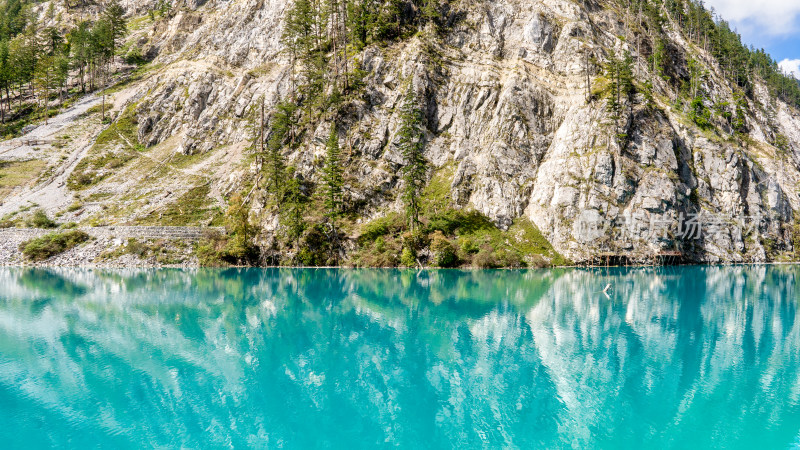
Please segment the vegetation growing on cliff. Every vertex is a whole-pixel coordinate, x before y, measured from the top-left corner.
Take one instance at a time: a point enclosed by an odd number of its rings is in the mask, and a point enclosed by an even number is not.
[[[425,144],[423,131],[424,123],[424,116],[419,105],[419,101],[411,85],[409,85],[399,114],[400,126],[398,133],[399,147],[403,160],[403,165],[401,170],[403,186],[402,198],[406,208],[406,214],[410,229],[415,232],[419,224],[420,218],[420,196],[427,180],[428,164],[423,153]]]
[[[653,84],[641,78],[641,68],[646,64],[652,67],[652,72],[670,84],[679,94],[676,104],[695,125],[705,130],[724,125],[737,135],[747,132],[744,116],[748,109],[747,100],[756,101],[755,85],[759,82],[764,83],[772,97],[781,99],[791,105],[800,107],[800,82],[792,76],[783,73],[776,62],[762,49],[754,49],[743,44],[740,35],[724,20],[706,8],[702,2],[694,0],[613,0],[610,5],[630,12],[624,13],[626,34],[625,38],[637,52],[635,60],[628,55],[620,57],[612,53],[605,57],[604,76],[596,81],[592,91],[593,97],[604,96],[609,99],[609,109],[615,122],[626,121],[621,109],[633,101],[632,96],[626,100],[624,93],[646,92]],[[707,51],[719,66],[736,99],[734,103],[718,102],[704,88],[709,72],[708,61],[697,53]],[[669,31],[676,28],[692,46],[678,49],[670,42]],[[616,133],[624,143],[625,131],[617,128]]]
[[[164,152],[176,149],[210,151],[212,161],[179,182],[158,184],[157,190],[177,185],[152,207],[143,208],[153,191],[129,196],[139,203],[125,210],[125,219],[137,224],[204,225],[222,222],[223,209],[207,208],[224,198],[229,202],[227,235],[212,236],[201,247],[209,262],[219,264],[438,266],[514,266],[564,263],[532,223],[512,219],[520,215],[533,182],[529,172],[519,176],[521,187],[501,178],[521,174],[504,168],[520,162],[534,168],[553,130],[549,123],[536,144],[529,140],[539,118],[558,116],[547,98],[547,80],[542,80],[542,96],[513,105],[519,128],[505,132],[499,143],[518,153],[486,176],[486,158],[476,175],[465,175],[463,165],[455,182],[446,150],[477,129],[464,130],[460,107],[454,109],[448,71],[475,50],[493,64],[487,49],[473,46],[475,26],[487,17],[465,3],[440,0],[297,0],[289,5],[282,42],[291,71],[275,78],[279,64],[270,61],[254,69],[220,59],[211,72],[222,78],[194,79],[184,71],[181,82],[175,65],[147,83],[147,92],[118,96],[130,105],[99,136],[93,148],[68,179],[70,189],[100,191],[132,172],[128,169],[146,161],[136,177],[158,162],[159,170],[144,177],[161,178],[173,156],[152,158],[137,141],[139,132]],[[614,30],[603,38],[584,33],[593,24],[582,17],[571,19],[576,32],[568,38],[559,19],[541,12],[542,33],[597,44],[592,57],[586,55],[587,91],[595,74],[594,99],[607,100],[608,111],[589,105],[603,124],[611,118],[625,164],[612,154],[608,187],[616,183],[615,172],[624,174],[633,185],[639,180],[624,146],[645,126],[676,111],[685,128],[717,140],[747,140],[748,126],[773,121],[775,106],[763,105],[754,88],[761,81],[779,97],[790,102],[796,87],[773,75],[775,64],[761,61],[756,50],[743,48],[737,36],[692,0],[607,0],[585,11],[590,15],[614,17],[614,8],[630,10],[620,22],[598,22]],[[128,53],[141,36],[123,43],[124,23],[119,9],[108,7],[98,23],[64,24],[64,28],[37,41],[43,49],[37,60],[42,69],[0,93],[0,106],[21,100],[14,110],[32,120],[60,96],[105,85],[106,67]],[[263,118],[244,139],[256,138],[243,158],[229,133],[242,123],[248,101],[255,119],[260,105]],[[49,88],[50,80],[57,79],[59,53],[50,51],[59,39],[76,81],[71,89]],[[6,47],[0,46],[0,69],[16,58],[12,41],[24,43],[29,19],[23,29],[5,34]],[[489,80],[474,100],[481,105],[499,104],[493,83],[504,86],[506,81]],[[790,138],[765,125],[763,136],[783,152],[789,151]],[[515,198],[514,208],[494,208],[483,199]],[[217,166],[211,137],[217,137],[228,159]],[[182,26],[205,19],[201,8],[186,13]],[[470,158],[495,144],[486,139],[473,155],[473,141],[463,147]],[[624,186],[616,199],[604,191],[602,200],[618,204],[631,192]],[[107,203],[128,201],[110,192],[97,217],[108,211]],[[496,222],[470,209],[470,201],[495,215]],[[495,58],[502,59],[503,47],[517,45],[500,37]],[[595,181],[590,175],[575,178],[576,190]],[[178,59],[202,69],[190,51]],[[218,111],[215,105],[230,101],[236,112]],[[11,4],[30,5],[25,0],[0,0],[2,9]],[[591,141],[586,149],[599,154],[602,143]],[[498,179],[501,187],[488,195],[486,187]],[[264,86],[276,81],[280,99]],[[391,91],[407,89],[405,99],[397,99]],[[182,98],[171,97],[169,86],[177,86]],[[460,54],[452,41],[456,37],[465,43]],[[385,217],[364,225],[363,217]],[[249,221],[265,228],[247,231]],[[687,203],[699,203],[697,189]],[[682,182],[679,175],[670,172],[670,181]],[[679,143],[674,142],[675,157],[680,160]],[[134,18],[135,29],[148,19]],[[174,45],[186,30],[177,29]],[[458,193],[457,201],[449,197],[451,188]],[[230,81],[242,74],[238,87]],[[685,46],[676,33],[691,43]],[[265,110],[264,103],[278,102]]]
[[[107,86],[110,67],[127,31],[127,27],[123,9],[116,0],[107,2],[97,18],[71,23],[67,23],[53,13],[53,3],[43,19],[31,10],[38,3],[28,0],[6,0],[0,3],[0,137],[17,131],[25,124],[36,119],[47,120],[52,114],[51,108],[57,102],[63,104],[67,96],[80,94]],[[76,82],[78,90],[69,90],[70,74]],[[101,110],[105,117],[105,102]]]
[[[394,138],[402,158],[397,177],[405,210],[360,227],[352,219],[355,214],[339,196],[343,180],[331,177],[331,150],[338,167],[346,167],[349,161],[338,153],[339,138],[329,137],[326,160],[319,166],[319,183],[301,177],[286,165],[284,153],[308,144],[309,135],[322,123],[331,123],[336,131],[349,102],[358,96],[358,51],[369,45],[380,45],[408,37],[430,25],[433,34],[447,30],[450,3],[438,1],[373,1],[363,0],[314,2],[299,0],[288,12],[283,40],[293,68],[291,92],[270,117],[267,145],[262,145],[264,180],[280,222],[267,260],[272,264],[322,265],[336,263],[341,231],[357,238],[357,252],[350,264],[373,266],[412,266],[423,264],[450,267],[463,265],[486,267],[567,263],[552,248],[533,225],[519,220],[510,231],[503,231],[478,213],[455,209],[448,201],[433,212],[420,204],[430,173],[425,157],[426,122],[408,79],[408,92],[398,110],[399,129]],[[733,135],[746,132],[745,117],[755,78],[763,79],[776,96],[797,104],[794,94],[799,88],[777,74],[775,61],[765,61],[757,51],[747,49],[724,21],[714,19],[702,5],[691,0],[636,0],[617,4],[636,13],[626,16],[626,36],[637,52],[635,59],[630,52],[603,55],[603,86],[595,93],[606,98],[618,142],[624,145],[628,139],[629,117],[641,93],[650,109],[653,104],[653,80],[640,79],[643,64],[652,65],[654,72],[680,93],[677,102],[689,120],[703,130],[725,124]],[[706,49],[719,61],[734,90],[734,102],[718,102],[705,90],[706,62],[672,47],[668,32],[673,23],[698,48]],[[510,236],[515,233],[536,244],[528,246],[517,243]]]
[[[29,259],[33,261],[43,261],[77,246],[89,240],[89,236],[84,232],[77,230],[71,230],[61,233],[54,233],[50,234],[24,242],[20,246],[20,251]]]

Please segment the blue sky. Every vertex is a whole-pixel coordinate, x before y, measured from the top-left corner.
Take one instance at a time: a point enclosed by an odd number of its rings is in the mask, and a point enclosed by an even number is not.
[[[796,77],[800,78],[800,0],[706,0],[705,4],[709,9],[713,7],[717,14],[730,22],[742,36],[744,42],[766,50],[778,61],[785,70],[794,72]]]

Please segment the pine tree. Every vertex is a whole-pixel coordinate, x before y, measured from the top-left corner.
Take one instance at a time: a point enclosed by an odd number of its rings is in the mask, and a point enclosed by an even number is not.
[[[650,59],[652,63],[652,70],[654,74],[659,76],[663,75],[663,65],[665,58],[666,52],[666,48],[663,40],[660,36],[655,38],[654,37],[653,52]]]
[[[331,128],[331,132],[326,147],[327,154],[323,174],[325,203],[326,215],[335,228],[335,223],[341,212],[342,206],[342,200],[343,178],[338,133],[336,123]]]
[[[300,182],[295,175],[294,168],[291,167],[286,169],[284,176],[285,180],[285,185],[283,189],[283,194],[284,198],[280,212],[280,222],[286,229],[286,235],[289,240],[294,242],[297,248],[299,244],[299,240],[306,228],[306,223],[304,219],[307,198],[302,189]]]
[[[287,14],[286,23],[282,39],[293,62],[293,71],[297,70],[302,76],[304,82],[302,92],[304,92],[307,98],[316,99],[324,93],[326,76],[328,75],[328,58],[326,50],[328,42],[327,30],[328,24],[328,8],[324,7],[322,0],[297,0]],[[315,106],[309,102],[309,108]]]
[[[347,5],[348,15],[347,27],[350,35],[350,40],[354,46],[356,51],[360,51],[367,45],[372,22],[369,6],[367,0],[350,0]]]
[[[294,123],[297,106],[289,102],[281,102],[276,107],[276,111],[273,116],[271,122],[271,128],[264,158],[265,163],[263,169],[265,171],[267,183],[266,182],[267,191],[271,193],[278,200],[279,208],[284,195],[286,166],[282,151],[288,141],[292,145]]]
[[[82,92],[86,93],[86,72],[92,58],[91,35],[90,25],[87,21],[80,22],[69,34],[68,38],[73,68],[77,70]]]
[[[18,37],[22,44],[16,53],[20,58],[21,66],[18,67],[19,83],[28,83],[33,94],[34,88],[34,79],[39,59],[43,53],[42,48],[42,33],[41,26],[34,15],[29,21],[24,31]]]
[[[96,58],[95,67],[100,70],[102,86],[101,120],[105,121],[105,99],[109,67],[108,67],[113,57],[114,42],[113,25],[108,21],[103,19],[97,22],[92,30],[92,51]]]
[[[122,38],[127,35],[128,32],[126,22],[124,16],[125,12],[121,5],[118,2],[118,0],[111,0],[109,4],[106,7],[102,17],[109,25],[109,39],[110,49],[109,49],[112,59]]]
[[[633,81],[633,71],[632,66],[633,62],[630,55],[627,51],[621,59],[612,53],[605,67],[606,76],[610,79],[611,95],[608,102],[608,108],[611,113],[615,128],[619,125],[623,110],[626,104],[630,104],[636,91]],[[616,129],[617,137],[623,138],[622,134],[620,130]]]
[[[700,94],[701,82],[705,76],[705,72],[702,65],[696,60],[692,58],[690,58],[688,63],[690,79],[690,84],[689,88],[691,97],[694,98],[698,97]]]
[[[7,0],[2,4],[0,4],[0,39],[11,39],[22,31],[26,25],[26,16],[23,12],[23,6],[21,0]]]
[[[606,71],[607,75],[611,81],[613,100],[611,107],[618,115],[625,102],[631,100],[635,92],[635,87],[633,81],[632,59],[630,53],[626,52],[623,56],[619,57],[612,55],[606,67]]]
[[[45,55],[39,59],[36,65],[34,79],[34,83],[42,112],[45,120],[45,124],[48,124],[49,108],[49,100],[50,92],[53,86],[54,78],[54,57],[49,55]]]
[[[404,184],[403,196],[410,228],[414,231],[419,224],[420,207],[419,199],[426,180],[427,170],[427,163],[423,154],[424,146],[423,135],[424,116],[418,105],[418,98],[409,84],[400,113],[399,146],[404,162],[402,170],[402,176]]]
[[[309,50],[313,45],[313,20],[312,5],[310,0],[296,0],[291,9],[287,12],[282,40],[287,49],[293,54],[296,59],[304,58]]]
[[[238,264],[248,263],[255,259],[256,248],[253,243],[253,239],[256,235],[257,230],[250,219],[250,209],[246,202],[241,195],[237,193],[232,196],[229,202],[229,206],[225,216],[225,223],[226,229],[229,239],[225,249],[225,253]]]
[[[12,39],[9,44],[9,58],[11,70],[11,80],[9,84],[15,83],[21,93],[22,85],[26,84],[33,80],[36,64],[36,56],[35,49],[29,45],[29,41],[24,36],[20,35]],[[20,105],[22,100],[23,95],[18,95],[17,98]]]
[[[54,68],[54,86],[59,89],[59,97],[63,99],[64,92],[67,90],[67,86],[70,68],[70,63],[69,54],[67,49],[63,49],[54,56],[53,66]]]
[[[342,210],[342,200],[343,178],[337,125],[334,123],[331,128],[331,132],[326,147],[326,159],[323,172],[325,212],[329,224],[331,233],[329,237],[332,240],[330,245],[331,255],[334,261],[338,260],[337,250],[338,246],[338,239],[337,222]]]
[[[344,49],[340,37],[340,27],[341,17],[340,0],[327,0],[327,15],[330,21],[328,40],[332,46],[333,70],[333,82],[334,90],[337,90],[340,76],[340,67],[343,63],[343,60],[340,61],[340,49]],[[346,51],[344,56],[346,57]]]
[[[42,30],[42,36],[41,40],[43,45],[43,52],[50,56],[54,56],[62,51],[64,42],[64,39],[59,30],[54,27],[48,27]]]
[[[430,23],[434,25],[437,19],[438,21],[440,14],[438,8],[439,8],[439,4],[438,0],[422,0],[421,13],[420,28],[424,24]]]
[[[745,113],[747,109],[747,102],[741,92],[735,92],[733,96],[735,111],[732,118],[732,127],[735,133],[744,134],[747,132]]]
[[[9,87],[12,81],[13,69],[11,66],[11,61],[8,42],[7,40],[0,40],[0,123],[6,123],[6,114],[11,114],[11,109]],[[6,92],[6,105],[3,104],[3,93]],[[7,106],[8,113],[6,113],[6,108]]]

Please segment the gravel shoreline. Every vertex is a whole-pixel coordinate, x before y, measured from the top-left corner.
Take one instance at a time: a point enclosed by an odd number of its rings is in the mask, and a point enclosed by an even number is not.
[[[20,246],[25,242],[48,234],[62,232],[66,230],[50,229],[10,228],[0,230],[0,266],[67,267],[198,267],[199,263],[193,249],[194,245],[206,232],[223,230],[216,228],[182,227],[83,227],[78,229],[87,233],[90,237],[89,241],[43,261],[34,262],[29,260],[21,253]],[[146,251],[139,254],[127,252],[125,246],[131,239],[135,239]]]

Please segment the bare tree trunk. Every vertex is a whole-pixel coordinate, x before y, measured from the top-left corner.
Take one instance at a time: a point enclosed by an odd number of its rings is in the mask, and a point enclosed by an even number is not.
[[[5,84],[6,98],[7,106],[9,117],[12,113],[12,108],[11,97],[8,83]]]
[[[102,91],[102,94],[101,119],[104,123],[105,121],[105,97],[106,93],[107,75],[107,68],[103,68],[103,86],[101,87]]]
[[[296,103],[296,84],[295,80],[296,74],[296,54],[293,49],[291,60],[291,80],[290,84],[291,92],[291,98],[293,103]],[[292,119],[290,127],[290,140],[292,147],[295,143],[295,121]]]
[[[43,88],[44,96],[44,109],[45,125],[47,125],[49,120],[49,113],[48,109],[49,105],[49,75],[45,75],[45,84]]]
[[[590,77],[589,56],[589,50],[590,49],[586,48],[584,53],[585,59],[585,63],[586,85],[586,99],[587,103],[591,101],[591,81]]]
[[[260,129],[260,149],[263,156],[265,149],[265,108],[264,99],[262,98],[261,106]]]
[[[342,47],[344,59],[344,86],[345,90],[349,90],[349,75],[347,47],[348,43],[347,26],[347,3],[342,1],[342,10],[343,14],[342,27],[344,31],[342,35],[343,35],[343,43]]]
[[[338,59],[339,57],[337,43],[338,45],[338,2],[335,0],[331,0],[332,5],[331,12],[331,23],[330,25],[332,33],[333,53],[334,77],[334,89],[338,88],[339,70],[339,66]]]

